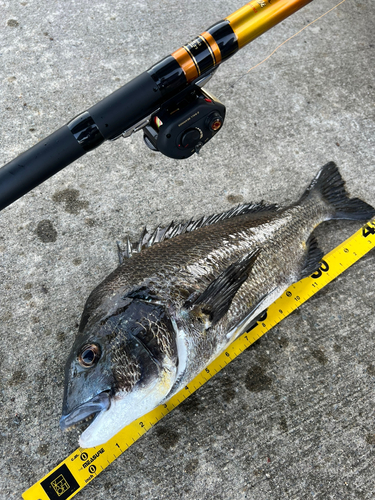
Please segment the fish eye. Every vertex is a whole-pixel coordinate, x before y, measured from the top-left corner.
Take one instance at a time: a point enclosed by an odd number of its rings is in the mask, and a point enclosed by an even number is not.
[[[97,363],[100,358],[101,354],[100,347],[96,344],[86,344],[82,346],[78,355],[78,361],[81,366],[86,368],[92,366]]]

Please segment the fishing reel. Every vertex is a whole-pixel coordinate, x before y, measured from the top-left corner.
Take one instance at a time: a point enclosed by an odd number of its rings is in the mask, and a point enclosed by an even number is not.
[[[222,128],[225,116],[225,106],[213,96],[194,84],[192,89],[177,100],[167,102],[159,110],[152,114],[149,123],[143,128],[145,144],[153,151],[158,151],[171,158],[180,159],[188,158],[195,153],[199,153],[200,149]]]

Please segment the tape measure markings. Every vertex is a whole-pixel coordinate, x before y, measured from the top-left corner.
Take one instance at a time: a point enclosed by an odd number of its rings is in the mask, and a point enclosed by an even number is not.
[[[234,359],[263,335],[362,257],[375,246],[375,218],[325,256],[318,271],[288,288],[258,319],[256,326],[236,340],[182,390],[165,403],[130,424],[103,445],[88,449],[79,448],[43,478],[22,494],[24,500],[69,500],[149,430],[153,426],[226,366]]]

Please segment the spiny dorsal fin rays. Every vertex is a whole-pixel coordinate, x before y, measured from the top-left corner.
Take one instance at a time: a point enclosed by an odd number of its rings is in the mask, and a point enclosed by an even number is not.
[[[143,230],[137,243],[131,243],[127,238],[126,250],[122,251],[118,245],[119,260],[121,265],[125,258],[131,257],[133,253],[139,253],[143,249],[166,240],[185,233],[191,232],[197,229],[210,225],[238,216],[251,213],[266,212],[274,212],[278,210],[278,206],[275,204],[268,205],[263,202],[257,203],[241,204],[225,212],[208,216],[204,216],[196,220],[191,219],[184,223],[176,223],[172,222],[163,228],[159,226],[153,231],[148,231],[146,227]]]
[[[139,239],[137,247],[137,251],[138,253],[141,251],[148,239],[147,236],[148,236],[148,232],[146,226],[145,226],[143,230]]]
[[[132,245],[130,241],[129,237],[127,237],[126,248],[127,256],[128,258],[131,257],[132,251]]]

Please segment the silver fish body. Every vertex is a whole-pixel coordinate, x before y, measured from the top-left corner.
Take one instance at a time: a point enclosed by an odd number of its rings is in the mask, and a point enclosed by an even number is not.
[[[375,215],[375,210],[363,201],[349,198],[337,168],[332,162],[322,168],[297,203],[282,209],[274,205],[257,204],[243,205],[229,212],[180,225],[171,225],[151,233],[144,232],[136,249],[128,242],[123,263],[89,295],[83,314],[78,334],[67,363],[63,414],[60,423],[63,430],[94,414],[95,419],[80,437],[80,446],[89,447],[104,443],[133,420],[140,417],[170,397],[187,384],[251,324],[258,315],[293,283],[315,271],[322,256],[312,232],[322,221],[338,218],[367,220]]]

